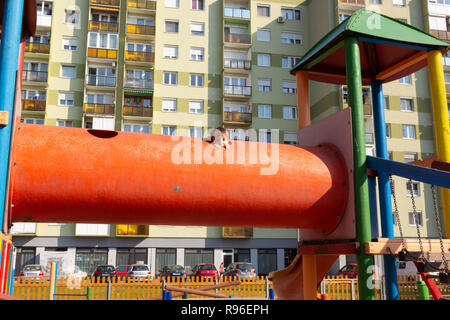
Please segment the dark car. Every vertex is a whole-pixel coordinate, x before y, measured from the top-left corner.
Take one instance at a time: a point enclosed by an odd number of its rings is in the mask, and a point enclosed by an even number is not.
[[[192,272],[192,276],[196,276],[204,278],[211,278],[216,279],[220,276],[214,264],[198,264],[193,268]]]
[[[240,278],[245,278],[254,280],[256,276],[256,272],[252,264],[247,262],[237,262],[230,264],[225,271],[223,275],[224,277],[228,277],[233,276]]]
[[[184,267],[180,265],[167,265],[166,267],[165,265],[160,273],[160,276],[165,277],[186,277],[186,273]]]
[[[105,277],[116,277],[115,270],[114,266],[110,265],[98,265],[92,275],[94,278],[95,279]]]
[[[357,278],[358,273],[357,270],[357,264],[348,264],[341,268],[336,275],[337,276],[345,277],[350,278]]]

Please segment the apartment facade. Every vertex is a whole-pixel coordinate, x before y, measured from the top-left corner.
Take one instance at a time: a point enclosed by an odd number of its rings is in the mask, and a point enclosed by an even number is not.
[[[351,1],[283,0],[271,1],[235,0],[171,0],[149,1],[137,0],[43,1],[37,0],[38,24],[36,35],[27,43],[23,81],[23,121],[29,123],[196,137],[208,137],[212,128],[224,126],[233,139],[295,144],[297,140],[296,83],[289,71],[314,43],[355,10],[365,7],[402,20],[419,28],[426,29],[422,0]],[[149,265],[154,275],[166,264],[180,264],[192,269],[199,262],[214,263],[218,268],[222,261],[251,261],[261,275],[288,265],[296,254],[297,229],[283,229],[133,225],[102,225],[39,223],[15,223],[12,230],[17,248],[16,270],[28,263],[39,263],[45,265],[54,260],[59,261],[63,273],[74,265],[89,274],[97,264],[123,265],[140,261]],[[426,71],[421,71],[411,77],[385,86],[386,116],[389,134],[388,147],[394,160],[406,162],[435,155],[430,96]],[[311,88],[311,113],[314,122],[346,107],[346,87],[312,83]],[[421,231],[423,236],[436,236],[429,186],[414,184],[416,205],[422,217]],[[404,233],[414,238],[416,229],[412,219],[411,204],[404,179],[395,179],[395,187]],[[367,153],[374,154],[374,144],[371,111],[370,88],[364,88]],[[279,129],[278,137],[272,135],[271,129]]]

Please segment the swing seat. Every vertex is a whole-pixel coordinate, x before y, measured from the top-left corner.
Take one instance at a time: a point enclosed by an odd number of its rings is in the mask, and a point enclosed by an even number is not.
[[[450,274],[446,272],[440,272],[439,275],[439,280],[441,284],[450,284]]]
[[[415,261],[417,261],[419,255],[415,256],[410,252],[402,250],[403,251],[398,252],[398,260],[402,262]]]
[[[438,271],[441,264],[442,263],[440,261],[432,262],[425,261],[427,262],[422,261],[418,261],[416,265],[417,269],[419,273],[425,273],[434,272]]]

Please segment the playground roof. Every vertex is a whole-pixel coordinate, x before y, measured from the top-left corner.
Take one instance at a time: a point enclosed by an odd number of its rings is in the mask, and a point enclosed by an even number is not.
[[[346,68],[344,39],[356,35],[359,39],[363,85],[368,85],[375,79],[385,82],[390,82],[420,70],[427,65],[427,52],[436,49],[447,50],[448,44],[410,25],[384,15],[369,11],[361,8],[350,17],[341,23],[327,34],[309,50],[291,71],[292,75],[301,70],[307,70],[311,80],[339,84],[346,84]]]
[[[35,33],[36,29],[36,22],[37,16],[36,9],[36,0],[24,0],[23,13],[22,26],[21,41],[24,41]],[[0,1],[0,25],[2,24],[3,16],[4,1]]]

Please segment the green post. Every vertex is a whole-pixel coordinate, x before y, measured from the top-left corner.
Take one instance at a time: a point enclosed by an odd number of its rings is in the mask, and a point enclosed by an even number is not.
[[[87,287],[87,292],[86,297],[87,295],[87,300],[92,300],[92,289],[91,287]]]
[[[184,293],[183,298],[184,299],[189,299],[188,293]]]
[[[348,96],[352,117],[353,149],[353,156],[354,164],[353,168],[354,178],[355,202],[356,230],[356,241],[359,242],[361,250],[357,256],[358,272],[358,282],[359,296],[360,300],[375,300],[373,278],[373,258],[364,252],[364,244],[371,241],[370,210],[368,187],[368,178],[366,168],[365,131],[362,92],[362,81],[359,42],[358,37],[350,37],[345,40],[346,67]]]
[[[419,300],[429,300],[429,292],[427,287],[424,281],[417,281],[417,286],[418,296]]]

